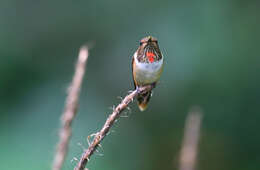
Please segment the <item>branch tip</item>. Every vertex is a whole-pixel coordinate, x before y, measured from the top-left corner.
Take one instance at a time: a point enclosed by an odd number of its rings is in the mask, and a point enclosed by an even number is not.
[[[194,170],[196,165],[196,163],[197,151],[200,133],[200,129],[202,118],[202,110],[199,106],[196,106],[192,107],[186,119],[184,133],[184,137],[181,150],[180,157],[180,165],[179,170]]]
[[[55,170],[61,170],[62,166],[63,163],[67,154],[69,141],[70,140],[71,132],[71,125],[74,118],[76,114],[78,106],[78,103],[81,86],[83,79],[85,71],[85,68],[88,57],[88,50],[87,46],[84,46],[80,49],[74,75],[71,84],[68,89],[67,92],[68,94],[66,99],[64,111],[61,117],[61,126],[59,134],[59,140],[53,162],[53,166],[52,169]]]
[[[82,155],[80,160],[74,169],[75,170],[84,170],[84,169],[86,165],[89,161],[92,154],[96,151],[98,146],[102,146],[100,144],[104,137],[108,135],[111,131],[110,129],[113,125],[118,119],[122,113],[123,110],[127,109],[129,108],[127,108],[130,102],[132,102],[137,95],[152,90],[152,88],[155,88],[151,85],[146,85],[148,86],[141,87],[133,91],[129,94],[123,99],[122,98],[121,103],[119,103],[108,117],[105,123],[100,131],[96,133],[96,134],[93,140],[89,146],[87,150],[86,149]]]

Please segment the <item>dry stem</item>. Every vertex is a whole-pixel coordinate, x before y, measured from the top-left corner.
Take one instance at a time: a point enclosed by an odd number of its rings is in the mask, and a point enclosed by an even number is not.
[[[57,146],[56,154],[53,163],[53,170],[59,170],[61,169],[67,153],[69,141],[71,134],[71,125],[74,118],[76,114],[78,105],[79,95],[83,78],[85,71],[85,67],[88,57],[88,48],[84,46],[80,49],[80,50],[75,70],[75,74],[74,74],[72,82],[68,90],[68,96],[67,96],[65,108],[61,118],[61,122],[62,126],[59,133],[59,138],[60,136],[59,142]]]
[[[179,170],[195,170],[195,165],[196,161],[198,144],[200,133],[200,127],[202,116],[201,109],[198,107],[193,107],[187,117],[185,125],[184,136],[181,152],[180,157],[180,165]]]
[[[123,110],[127,108],[128,104],[140,93],[144,93],[151,90],[154,87],[151,85],[147,85],[149,86],[142,87],[137,90],[135,90],[125,97],[118,106],[114,109],[112,113],[107,119],[102,129],[97,133],[96,133],[94,138],[88,149],[86,149],[82,155],[80,160],[74,170],[84,170],[84,169],[90,158],[90,157],[94,152],[97,148],[100,143],[107,134],[117,118],[119,117]]]

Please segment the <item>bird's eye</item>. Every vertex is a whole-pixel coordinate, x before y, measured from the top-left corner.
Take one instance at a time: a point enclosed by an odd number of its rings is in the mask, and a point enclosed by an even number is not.
[[[140,46],[144,43],[140,42]]]

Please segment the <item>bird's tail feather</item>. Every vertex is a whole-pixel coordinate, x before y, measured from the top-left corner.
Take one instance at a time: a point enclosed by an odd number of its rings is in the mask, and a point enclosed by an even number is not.
[[[143,94],[139,94],[137,97],[138,106],[141,111],[144,111],[147,107],[147,105],[150,99],[151,95],[151,91],[150,91],[148,92],[147,92]]]

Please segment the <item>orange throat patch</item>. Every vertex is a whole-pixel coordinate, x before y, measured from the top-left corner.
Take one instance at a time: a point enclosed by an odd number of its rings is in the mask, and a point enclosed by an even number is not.
[[[155,54],[152,52],[147,52],[146,55],[147,56],[150,63],[153,63],[155,59],[154,58]]]

